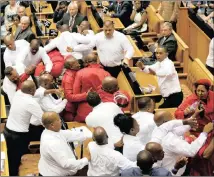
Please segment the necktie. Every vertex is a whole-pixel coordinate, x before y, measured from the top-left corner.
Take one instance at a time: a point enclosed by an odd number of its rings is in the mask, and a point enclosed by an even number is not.
[[[73,16],[74,17],[71,16],[69,23],[70,30],[72,31],[72,30],[74,23],[75,17]]]
[[[120,5],[122,4],[118,3],[117,9],[117,13],[120,13]]]
[[[163,45],[164,41],[165,43],[166,38],[165,36],[160,44],[161,45]]]

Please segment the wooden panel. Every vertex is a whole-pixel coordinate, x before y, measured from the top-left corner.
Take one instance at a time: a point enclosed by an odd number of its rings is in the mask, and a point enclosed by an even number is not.
[[[172,119],[175,119],[174,114],[177,109],[178,108],[166,108],[162,109],[155,109],[155,112],[162,111],[166,111],[171,113],[172,117]]]
[[[6,111],[5,100],[3,95],[1,95],[1,117],[2,119],[7,118]]]
[[[151,5],[156,9],[158,9],[159,5],[160,5],[160,1],[151,1],[150,4]]]
[[[91,26],[92,30],[96,33],[100,32],[101,30],[101,29],[95,19],[90,8],[87,9],[87,14],[88,20]]]
[[[51,4],[46,3],[48,2],[42,1],[33,1],[35,2],[35,6],[38,13],[35,14],[38,15],[44,15],[53,14],[54,13],[52,8]],[[40,13],[39,11],[39,4],[41,8],[42,7],[46,7],[47,8],[42,8]]]

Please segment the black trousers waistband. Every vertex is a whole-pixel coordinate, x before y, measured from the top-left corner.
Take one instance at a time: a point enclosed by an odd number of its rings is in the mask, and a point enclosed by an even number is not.
[[[29,132],[18,132],[11,130],[6,127],[6,124],[4,129],[6,129],[4,130],[11,134],[22,135],[28,135]]]

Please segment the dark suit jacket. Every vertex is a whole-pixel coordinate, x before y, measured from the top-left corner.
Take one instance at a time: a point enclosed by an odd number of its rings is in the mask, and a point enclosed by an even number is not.
[[[120,6],[121,7],[117,8],[118,6],[117,2],[113,2],[108,8],[110,11],[114,11],[116,13],[112,15],[112,17],[117,18],[119,18],[125,27],[129,26],[132,22],[131,22],[130,18],[132,11],[132,4],[128,1],[122,1]]]
[[[29,42],[30,43],[32,39],[35,39],[36,38],[34,33],[32,31],[30,27],[30,25],[26,30],[22,31],[20,27],[18,27],[14,36],[15,41],[16,40],[20,40],[23,39]]]
[[[176,60],[175,56],[177,51],[177,42],[173,34],[171,34],[171,35],[167,37],[165,41],[164,40],[163,45],[162,42],[164,38],[164,37],[159,38],[157,42],[159,44],[161,44],[166,47],[168,52],[169,53],[168,58],[174,61]]]
[[[76,26],[81,24],[82,21],[87,20],[87,18],[79,13],[78,13],[75,18],[74,24],[71,32],[77,32],[77,28]],[[57,23],[57,28],[58,28],[64,24],[65,24],[69,25],[70,15],[69,13],[65,13],[63,16],[63,18],[59,21]]]

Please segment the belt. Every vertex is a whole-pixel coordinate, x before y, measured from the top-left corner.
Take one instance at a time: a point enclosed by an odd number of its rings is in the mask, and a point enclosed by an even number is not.
[[[26,135],[30,132],[18,132],[11,130],[6,127],[6,124],[4,129],[8,132],[8,133],[20,135]]]

